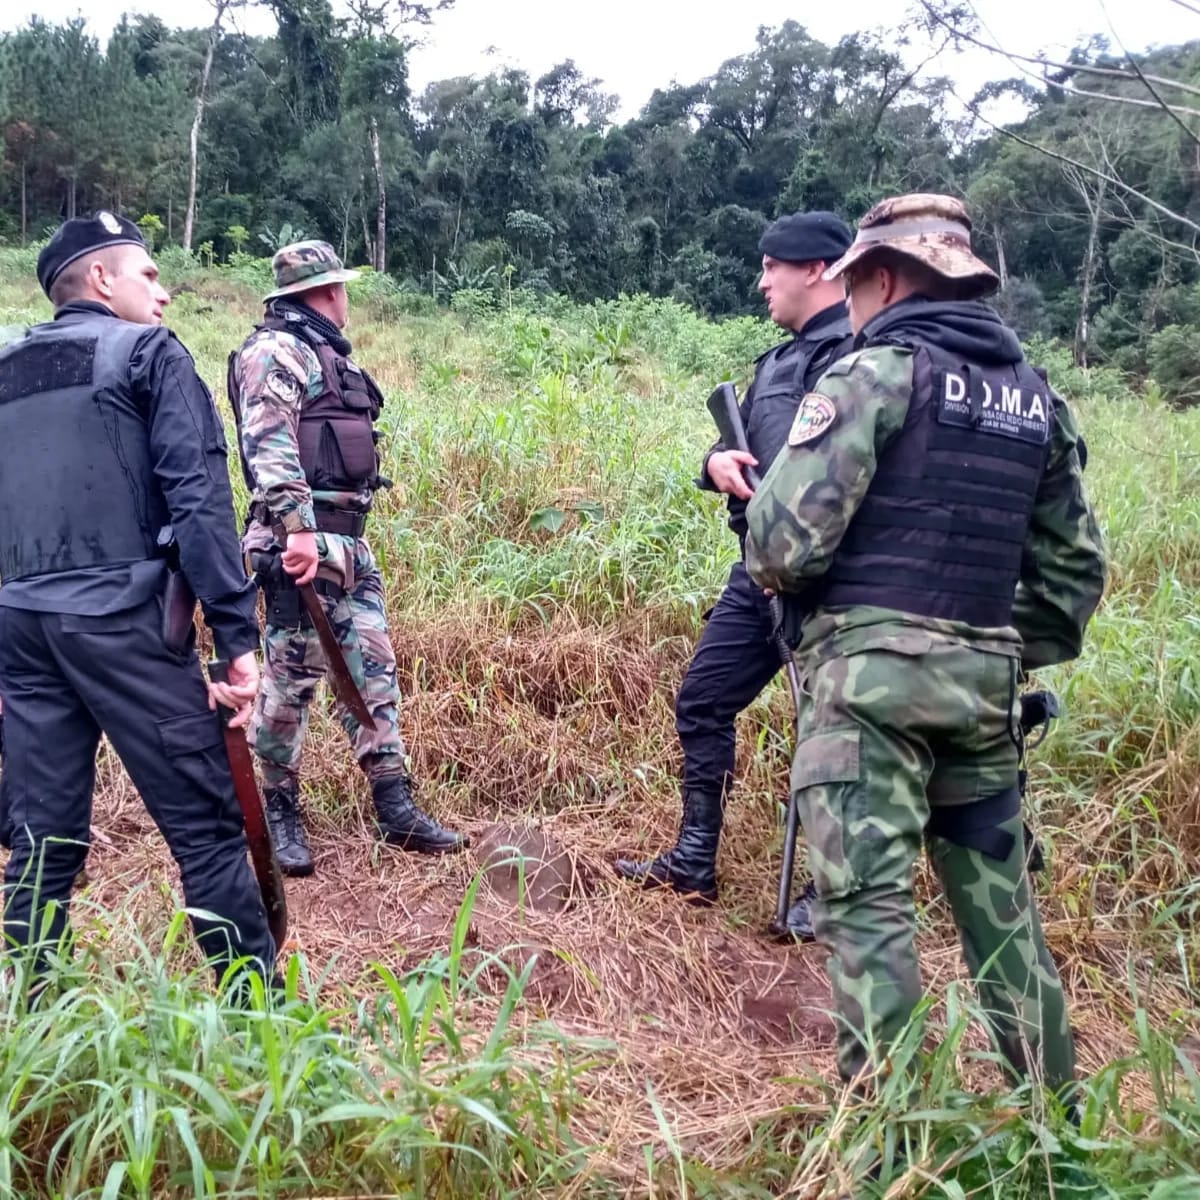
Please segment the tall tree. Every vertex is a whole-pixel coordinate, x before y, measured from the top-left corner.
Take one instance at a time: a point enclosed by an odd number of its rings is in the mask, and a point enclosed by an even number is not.
[[[200,132],[204,117],[208,88],[216,49],[221,36],[222,24],[227,13],[232,9],[245,6],[250,0],[208,0],[214,10],[214,17],[210,30],[196,94],[194,111],[189,140],[189,176],[183,239],[184,250],[191,250],[196,208]]]
[[[436,5],[411,3],[401,0],[348,0],[353,20],[353,35],[349,45],[345,88],[346,104],[359,113],[365,124],[375,187],[376,220],[374,237],[367,236],[368,248],[374,269],[384,271],[387,264],[387,178],[383,145],[386,125],[395,130],[406,123],[409,92],[407,81],[407,52],[416,42],[412,36],[402,37],[399,32],[406,26],[429,25],[433,12],[451,7],[455,0],[439,0]]]

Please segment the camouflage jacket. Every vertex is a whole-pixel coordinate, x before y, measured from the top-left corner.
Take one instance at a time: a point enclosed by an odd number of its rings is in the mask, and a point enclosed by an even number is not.
[[[306,401],[318,398],[324,390],[320,362],[314,350],[298,337],[287,332],[266,329],[254,331],[238,352],[234,368],[239,389],[241,413],[241,452],[257,486],[253,498],[264,503],[289,532],[316,529],[314,500],[341,508],[366,508],[372,497],[368,489],[353,493],[326,491],[312,492],[301,464],[298,443],[299,412]],[[355,538],[323,533],[317,536],[322,552],[322,574],[345,580],[345,586],[351,586]],[[274,540],[268,527],[256,522],[251,524],[243,544],[247,551],[267,548]]]
[[[748,507],[747,567],[758,584],[783,592],[802,591],[827,571],[850,522],[870,487],[880,453],[904,425],[913,388],[911,350],[886,344],[861,350],[837,362],[821,379],[818,392],[831,403],[834,413],[822,432],[780,452]],[[1102,596],[1106,569],[1099,528],[1084,490],[1075,418],[1065,403],[1054,395],[1054,418],[1046,468],[1034,504],[1019,582],[1014,599],[1012,628],[977,630],[960,623],[865,607],[837,614],[818,611],[803,639],[810,650],[830,637],[828,651],[845,653],[874,641],[883,632],[879,625],[924,630],[969,644],[1021,655],[1023,666],[1030,670],[1078,656],[1084,628]],[[806,405],[796,420],[806,420]]]

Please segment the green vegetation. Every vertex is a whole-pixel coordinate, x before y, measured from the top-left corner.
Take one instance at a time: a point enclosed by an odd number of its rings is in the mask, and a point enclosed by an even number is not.
[[[268,1020],[258,999],[245,1014],[213,995],[179,915],[166,853],[110,756],[102,756],[95,849],[78,899],[79,952],[31,1012],[11,971],[0,990],[0,1195],[73,1197],[560,1196],[833,1197],[1182,1200],[1200,1195],[1200,883],[1200,691],[1194,666],[1200,659],[1200,412],[1173,412],[1158,394],[1131,395],[1116,370],[1074,368],[1067,350],[1040,341],[1030,351],[1078,406],[1090,453],[1088,476],[1113,556],[1111,588],[1078,663],[1039,680],[1061,692],[1067,713],[1032,760],[1031,807],[1051,865],[1038,882],[1049,942],[1064,972],[1085,1080],[1081,1127],[1001,1079],[962,985],[944,905],[921,870],[921,951],[931,998],[893,1058],[897,1071],[872,1109],[835,1086],[820,951],[773,948],[757,937],[772,904],[788,747],[787,693],[776,685],[743,718],[739,789],[722,854],[722,908],[704,912],[620,887],[605,866],[618,852],[660,849],[674,830],[678,804],[671,702],[683,663],[735,551],[717,503],[690,483],[710,434],[702,399],[720,378],[744,382],[752,359],[776,334],[750,316],[713,325],[666,297],[591,302],[486,293],[439,313],[375,272],[357,284],[351,328],[357,355],[385,387],[386,475],[372,540],[386,569],[413,764],[432,809],[467,828],[537,821],[578,867],[577,890],[561,912],[510,903],[477,876],[481,859],[436,863],[379,849],[364,822],[363,789],[333,721],[318,712],[305,768],[319,875],[289,884],[297,949],[288,962],[290,1000]],[[246,255],[211,272],[167,251],[170,317],[223,406],[224,357],[256,317],[264,264]],[[33,250],[0,250],[0,327],[49,315],[31,281]]]
[[[370,996],[337,1010],[308,1003],[320,986],[297,955],[288,963],[286,1000],[268,1007],[260,982],[244,1008],[205,993],[204,982],[179,967],[177,941],[188,939],[186,917],[180,912],[153,950],[135,938],[125,944],[134,956],[119,963],[91,948],[77,963],[59,962],[51,991],[27,1009],[19,970],[7,981],[0,1021],[5,1040],[0,1076],[6,1111],[0,1141],[0,1191],[7,1196],[120,1197],[207,1196],[240,1197],[339,1195],[499,1196],[519,1180],[552,1187],[579,1170],[579,1151],[565,1139],[573,1079],[552,1031],[525,1030],[520,1060],[515,1059],[509,1021],[526,981],[494,957],[463,952],[471,906],[469,897],[446,952],[403,976],[377,965]],[[481,974],[498,971],[506,983],[498,1006],[475,1016]],[[128,933],[119,918],[94,913],[106,933]]]
[[[959,97],[942,71],[971,27],[968,5],[921,0],[882,30],[857,30],[827,46],[794,21],[768,29],[706,79],[659,87],[634,119],[614,122],[615,99],[567,59],[536,79],[516,69],[438,81],[416,96],[408,84],[408,53],[436,5],[396,1],[266,0],[279,25],[271,37],[246,37],[236,26],[241,0],[213,0],[217,20],[204,28],[170,29],[154,15],[124,19],[102,47],[81,20],[57,26],[38,21],[0,38],[0,241],[23,245],[65,216],[108,205],[140,222],[158,245],[233,263],[302,235],[324,237],[349,258],[400,281],[404,304],[447,303],[473,311],[510,302],[514,290],[566,294],[579,303],[638,292],[677,300],[712,315],[756,314],[757,240],[771,218],[797,209],[832,209],[853,221],[884,196],[917,191],[953,192],[971,203],[977,244],[1005,283],[1000,303],[1021,334],[1061,337],[1083,363],[1103,362],[1154,381],[1172,404],[1200,400],[1200,270],[1194,253],[1200,185],[1195,166],[1200,42],[1160,47],[1130,63],[1097,35],[1071,51],[1067,61],[1011,78],[1021,65],[995,55],[975,97]],[[190,205],[190,139],[199,111],[195,205]],[[1190,5],[1175,0],[1182,39],[1197,29]],[[985,122],[999,99],[1012,121],[1000,132]]]

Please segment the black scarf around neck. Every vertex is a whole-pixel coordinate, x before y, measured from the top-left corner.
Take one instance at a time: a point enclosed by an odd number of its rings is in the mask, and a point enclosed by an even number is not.
[[[300,317],[331,345],[336,353],[343,356],[350,356],[352,344],[335,324],[323,315],[300,301],[287,297],[283,297],[270,302],[267,313],[285,320],[288,309]]]

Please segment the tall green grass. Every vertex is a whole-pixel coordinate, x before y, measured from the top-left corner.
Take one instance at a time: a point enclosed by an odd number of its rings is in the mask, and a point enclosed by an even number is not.
[[[269,995],[255,975],[251,994],[211,988],[207,971],[188,970],[179,942],[187,942],[185,914],[177,914],[160,941],[145,941],[120,915],[83,911],[85,951],[74,958],[58,956],[31,1002],[22,959],[9,964],[0,1006],[0,1195],[113,1198],[311,1196],[315,1195],[528,1196],[554,1190],[584,1168],[587,1153],[568,1133],[576,1073],[586,1061],[579,1044],[568,1050],[551,1027],[522,1028],[518,1056],[511,1026],[533,963],[517,974],[499,957],[471,951],[465,946],[477,882],[468,892],[445,952],[403,974],[377,963],[365,1000],[329,1005],[330,978],[312,976],[300,955],[286,961],[284,995]],[[133,952],[115,955],[113,942]]]
[[[515,1019],[529,974],[466,948],[467,902],[447,953],[399,977],[381,963],[356,1000],[293,957],[286,1004],[237,1009],[185,965],[178,920],[160,937],[139,940],[118,915],[93,913],[80,959],[59,965],[54,989],[30,1011],[14,966],[0,995],[0,1189],[27,1196],[555,1195],[560,1193],[734,1196],[1040,1197],[1200,1198],[1199,943],[1200,867],[1200,613],[1200,412],[1174,413],[1109,372],[1077,372],[1053,346],[1032,351],[1076,403],[1091,455],[1086,480],[1100,512],[1113,567],[1110,588],[1079,661],[1044,677],[1063,697],[1066,714],[1034,757],[1030,807],[1052,863],[1040,886],[1053,948],[1087,999],[1092,1038],[1122,1047],[1083,1082],[1078,1127],[1026,1092],[977,1086],[996,1074],[966,1035],[975,1013],[962,992],[922,1010],[893,1056],[898,1069],[869,1108],[825,1084],[821,1104],[787,1109],[748,1129],[736,1154],[678,1141],[671,1106],[646,1087],[658,1140],[629,1150],[641,1174],[590,1169],[576,1101],[600,1048]],[[577,307],[556,300],[466,304],[448,316],[366,279],[348,330],[386,391],[384,471],[397,486],[380,497],[373,539],[395,607],[415,621],[447,614],[528,631],[564,615],[598,630],[634,626],[653,641],[694,638],[736,552],[718,500],[698,495],[692,481],[711,434],[702,401],[719,379],[747,380],[751,362],[776,336],[764,321],[711,325],[672,302],[636,297]],[[188,285],[168,314],[219,397],[227,352],[245,335],[257,307],[237,273],[200,273],[179,264]],[[670,806],[674,770],[666,727],[635,743],[616,729],[609,775],[592,790],[618,792],[632,762]],[[761,781],[778,773],[786,700],[775,686],[751,709],[748,771]],[[0,250],[0,325],[42,319],[49,311],[27,282],[32,254]],[[945,923],[935,898],[921,912],[923,931]]]

